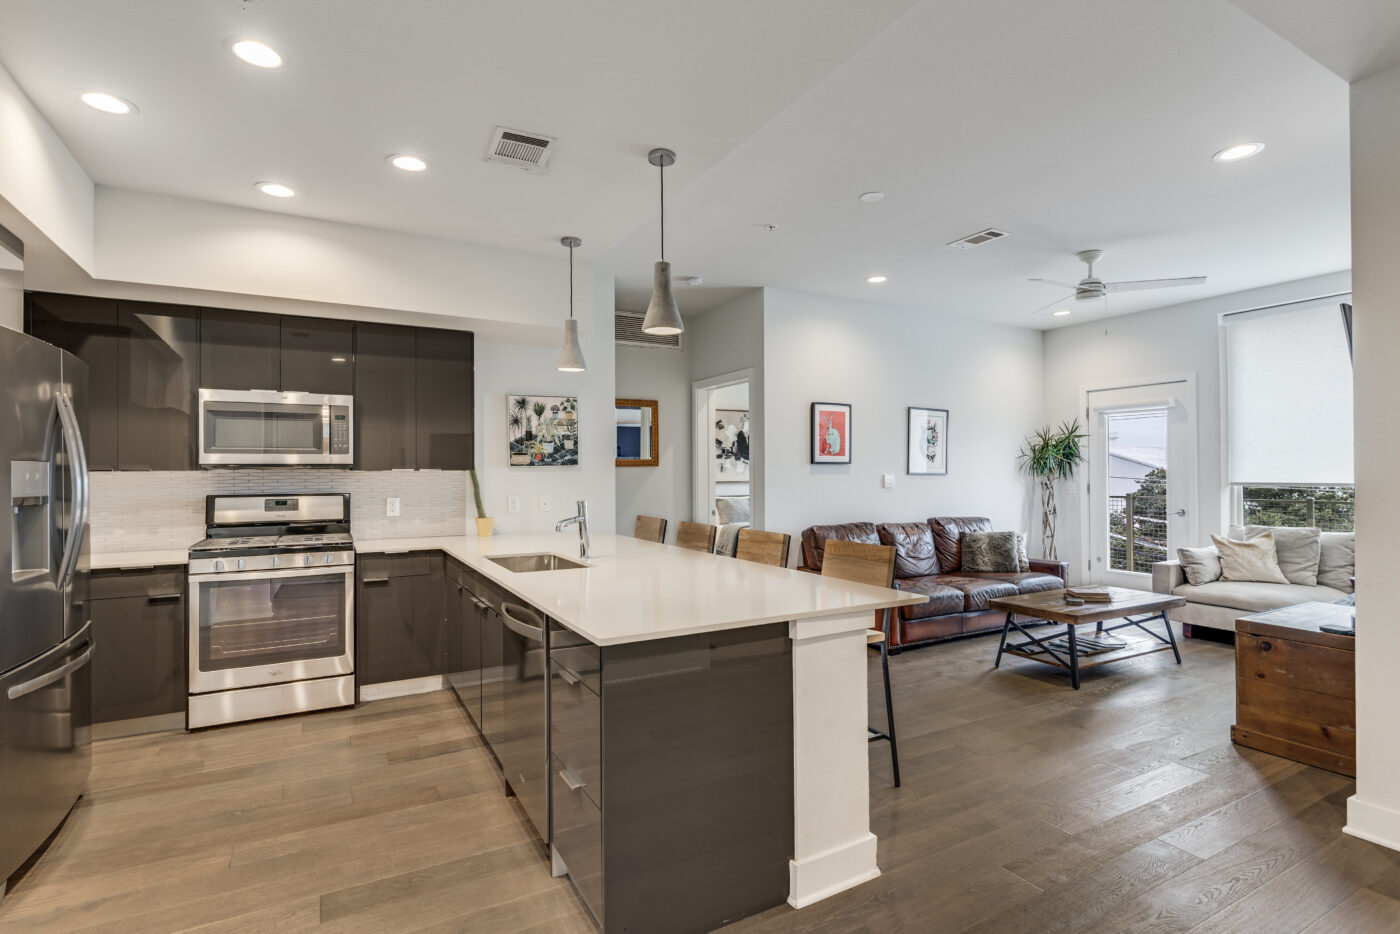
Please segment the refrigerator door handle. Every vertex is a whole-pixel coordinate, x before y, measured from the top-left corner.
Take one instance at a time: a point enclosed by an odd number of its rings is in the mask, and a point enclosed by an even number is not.
[[[81,655],[60,667],[33,678],[10,686],[6,692],[9,700],[15,700],[34,692],[65,677],[84,666],[91,660],[95,647],[90,638],[92,623],[90,619],[77,634],[57,646],[45,655],[61,657],[70,653],[79,646],[86,644],[87,648]]]
[[[69,466],[73,484],[74,498],[67,539],[57,575],[59,590],[65,590],[69,585],[76,571],[79,556],[89,517],[89,495],[86,457],[76,414],[68,394],[60,392],[54,395],[64,435],[65,445],[70,462]]]

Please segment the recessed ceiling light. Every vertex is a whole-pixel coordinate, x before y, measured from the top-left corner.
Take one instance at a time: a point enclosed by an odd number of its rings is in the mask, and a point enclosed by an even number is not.
[[[858,200],[864,203],[873,203],[881,201],[885,196],[883,192],[875,191],[870,191],[860,194]]]
[[[290,187],[280,183],[272,182],[259,182],[255,187],[264,194],[279,198],[289,198],[295,196],[296,192]]]
[[[1217,162],[1233,162],[1249,158],[1264,150],[1265,144],[1257,142],[1249,142],[1230,146],[1215,153],[1212,159]]]
[[[428,167],[426,162],[422,159],[415,156],[404,154],[398,154],[388,157],[389,163],[400,170],[407,172],[422,172]]]
[[[869,283],[876,284],[887,282],[887,277],[883,275],[868,276],[866,281]]]
[[[267,69],[281,67],[283,60],[279,53],[264,43],[256,40],[240,40],[233,44],[232,49],[235,55],[248,64]]]
[[[89,91],[81,94],[81,100],[89,106],[105,113],[117,115],[128,115],[138,113],[138,108],[130,101],[105,92]]]
[[[1051,314],[1056,317],[1060,317],[1067,316],[1071,314],[1071,310],[1067,309],[1058,309]]]

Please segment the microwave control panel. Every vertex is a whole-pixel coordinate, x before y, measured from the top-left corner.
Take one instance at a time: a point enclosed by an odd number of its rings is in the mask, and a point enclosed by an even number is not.
[[[330,454],[351,454],[350,421],[350,410],[348,406],[329,406],[330,426]]]

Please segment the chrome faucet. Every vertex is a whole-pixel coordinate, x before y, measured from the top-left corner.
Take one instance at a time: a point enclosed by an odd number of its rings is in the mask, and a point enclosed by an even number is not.
[[[591,557],[591,544],[588,529],[588,506],[586,500],[578,500],[577,505],[577,514],[569,518],[559,521],[556,526],[556,532],[562,531],[571,525],[578,525],[580,541],[579,548],[581,558],[587,559]]]

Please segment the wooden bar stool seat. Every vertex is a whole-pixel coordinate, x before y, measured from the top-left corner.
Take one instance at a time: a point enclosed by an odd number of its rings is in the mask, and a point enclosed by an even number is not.
[[[634,538],[659,543],[664,543],[667,526],[667,519],[638,515],[635,522],[634,533]]]
[[[735,557],[742,560],[779,567],[787,567],[791,537],[784,533],[763,531],[746,528],[739,530],[735,552]]]
[[[678,523],[676,545],[689,550],[713,553],[718,530],[716,526],[707,524],[682,521]]]

